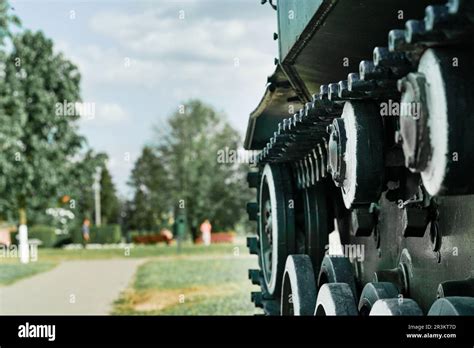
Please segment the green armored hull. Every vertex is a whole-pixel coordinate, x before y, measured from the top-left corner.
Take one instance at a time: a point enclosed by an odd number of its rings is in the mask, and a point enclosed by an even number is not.
[[[474,196],[474,94],[472,62],[474,58],[474,3],[470,1],[394,1],[281,0],[276,4],[269,2],[277,9],[279,53],[274,74],[270,76],[262,100],[250,115],[245,142],[245,149],[259,151],[257,170],[249,173],[248,182],[256,191],[256,201],[247,205],[250,219],[256,221],[256,235],[248,239],[249,251],[258,255],[260,268],[248,271],[250,280],[261,287],[261,292],[252,293],[253,303],[271,315],[474,315]]]

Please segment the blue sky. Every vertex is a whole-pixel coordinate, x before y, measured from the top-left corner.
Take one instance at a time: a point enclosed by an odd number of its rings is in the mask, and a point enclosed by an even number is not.
[[[11,0],[11,5],[25,28],[42,31],[55,42],[56,48],[77,65],[82,73],[82,95],[85,102],[95,103],[96,114],[93,119],[83,118],[80,122],[81,131],[95,150],[108,152],[110,158],[109,167],[121,195],[130,195],[130,190],[126,184],[134,162],[140,153],[142,146],[152,140],[154,126],[164,125],[168,116],[178,108],[182,101],[192,98],[200,98],[225,113],[234,127],[244,134],[249,114],[257,104],[263,93],[267,77],[274,70],[273,59],[277,53],[277,44],[272,39],[272,34],[276,29],[276,14],[269,6],[261,6],[258,0],[51,0]]]

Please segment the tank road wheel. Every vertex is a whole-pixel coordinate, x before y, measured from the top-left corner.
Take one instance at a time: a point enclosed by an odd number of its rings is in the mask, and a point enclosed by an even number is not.
[[[382,189],[384,170],[384,160],[383,153],[384,149],[383,126],[379,110],[375,104],[355,101],[345,103],[341,118],[334,120],[332,125],[328,128],[330,132],[329,151],[329,170],[336,185],[341,188],[345,206],[349,209],[355,205],[366,204],[379,200]]]
[[[366,284],[362,291],[359,302],[358,308],[361,315],[368,316],[375,302],[381,299],[397,298],[399,294],[398,288],[392,283],[388,282],[371,282]]]
[[[330,227],[327,204],[326,190],[323,183],[310,188],[305,189],[303,193],[304,209],[304,222],[305,226],[304,230],[305,240],[305,248],[304,252],[311,258],[313,269],[319,270],[326,251],[326,247],[329,243],[329,237]]]
[[[429,311],[427,315],[433,316],[437,315],[446,316],[474,316],[474,297],[451,296],[449,297],[441,298],[434,302]]]
[[[318,294],[315,315],[319,316],[334,315],[358,315],[356,300],[357,294],[354,275],[351,263],[348,258],[341,256],[334,256],[326,255],[323,259],[318,277]]]
[[[263,170],[260,186],[259,197],[259,208],[260,258],[265,287],[270,295],[279,298],[285,263],[287,256],[295,251],[295,227],[294,206],[291,177],[288,170],[284,165],[266,164]]]
[[[414,300],[407,298],[393,298],[391,299],[381,299],[376,301],[372,307],[369,315],[372,316],[422,316],[423,313],[418,305]]]
[[[290,255],[287,259],[283,279],[281,299],[281,315],[313,315],[314,313],[316,300],[316,288],[315,277],[311,260],[308,255]]]
[[[356,288],[355,279],[352,266],[348,258],[341,256],[334,256],[326,255],[323,260],[318,277],[318,288],[321,288],[324,284],[329,283],[344,283],[348,285],[351,290],[355,299],[357,295]]]
[[[345,283],[326,283],[321,286],[318,293],[315,315],[318,316],[357,316],[358,314],[354,296],[351,287]]]
[[[474,193],[474,182],[471,175],[474,170],[474,138],[471,133],[474,126],[474,117],[469,116],[474,108],[474,87],[472,81],[474,70],[472,66],[473,53],[450,49],[428,49],[422,56],[416,73],[412,73],[398,82],[399,89],[402,93],[402,105],[408,106],[401,109],[400,124],[400,132],[407,166],[411,171],[420,173],[425,188],[430,195],[446,195],[469,194]]]

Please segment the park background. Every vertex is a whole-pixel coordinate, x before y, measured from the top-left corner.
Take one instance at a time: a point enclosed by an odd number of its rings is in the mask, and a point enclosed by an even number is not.
[[[247,279],[247,270],[256,266],[256,258],[249,255],[244,244],[245,235],[255,231],[255,226],[247,222],[245,203],[255,195],[247,187],[245,177],[249,164],[240,160],[242,138],[250,111],[255,107],[271,70],[276,47],[271,38],[275,25],[272,9],[249,0],[231,3],[220,1],[19,1],[1,2],[0,13],[0,227],[3,242],[0,258],[0,314],[251,314],[255,312],[250,300],[251,285]],[[18,226],[28,226],[30,263],[21,263],[18,246]],[[212,246],[202,246],[199,226],[207,218],[213,225]],[[89,244],[84,249],[81,229],[85,218],[92,221]],[[173,231],[175,238],[169,241],[163,230]],[[238,155],[218,159],[222,151]],[[177,235],[182,235],[182,242],[176,243]]]

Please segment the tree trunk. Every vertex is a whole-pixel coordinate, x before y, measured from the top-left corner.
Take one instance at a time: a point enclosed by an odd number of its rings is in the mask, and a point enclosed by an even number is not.
[[[25,205],[23,200],[20,201],[19,216],[19,226],[18,230],[19,246],[20,262],[24,264],[29,263],[29,249],[28,240],[27,221],[27,217]]]
[[[26,208],[22,207],[20,208],[19,209],[19,225],[27,225],[27,221]]]
[[[198,227],[196,226],[191,226],[191,231],[193,242],[194,243],[196,243],[198,236]]]

